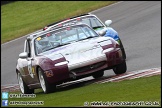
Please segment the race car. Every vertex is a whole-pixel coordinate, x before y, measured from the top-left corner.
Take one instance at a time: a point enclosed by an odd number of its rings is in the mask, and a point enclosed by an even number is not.
[[[116,31],[111,27],[110,26],[111,22],[112,24],[112,20],[107,20],[106,19],[105,24],[95,15],[90,13],[86,14],[84,14],[82,15],[76,16],[66,19],[56,22],[52,24],[50,24],[43,28],[43,30],[49,30],[54,28],[58,28],[59,27],[73,24],[78,23],[83,23],[87,24],[92,28],[100,35],[111,37],[119,43],[120,47],[122,50],[123,58],[126,59],[126,55],[124,47],[120,38],[117,32],[118,31]]]
[[[111,37],[107,37],[98,35],[93,29],[86,24],[75,24],[73,25],[60,27],[58,28],[36,33],[27,37],[24,44],[24,51],[19,54],[19,59],[17,60],[16,71],[19,85],[20,89],[23,94],[29,94],[34,93],[34,89],[41,88],[45,93],[49,93],[53,92],[57,89],[57,85],[61,84],[65,82],[71,81],[90,76],[92,76],[95,78],[101,78],[104,74],[104,70],[113,69],[115,74],[121,74],[126,72],[127,68],[126,62],[123,58],[122,52],[118,42],[117,42]]]

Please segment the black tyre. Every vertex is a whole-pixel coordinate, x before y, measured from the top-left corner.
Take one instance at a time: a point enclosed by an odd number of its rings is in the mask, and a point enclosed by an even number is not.
[[[97,72],[96,72],[91,76],[94,76],[92,77],[96,79],[102,77],[104,75],[104,71],[102,70]]]
[[[121,40],[119,38],[119,42],[122,53],[123,57],[123,59],[126,59],[126,55],[124,47]]]
[[[123,63],[119,64],[115,67],[113,69],[114,73],[117,74],[121,74],[126,72],[127,70],[127,66],[125,60]]]
[[[18,73],[18,82],[20,89],[20,91],[24,94],[30,94],[34,93],[34,89],[29,89],[28,87],[23,80],[21,75],[22,74]]]
[[[55,91],[56,89],[56,85],[52,84],[49,83],[46,78],[44,74],[42,69],[40,67],[38,70],[38,75],[41,86],[45,94],[46,93],[50,93]]]

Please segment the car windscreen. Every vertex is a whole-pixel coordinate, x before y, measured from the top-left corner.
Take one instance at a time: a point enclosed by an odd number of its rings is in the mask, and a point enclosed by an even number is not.
[[[58,47],[68,44],[79,41],[90,38],[90,37],[92,38],[98,36],[98,34],[93,30],[89,27],[85,25],[74,25],[76,26],[72,26],[64,27],[64,28],[53,31],[48,32],[38,37],[34,40],[35,48],[36,55],[47,51],[55,48]]]

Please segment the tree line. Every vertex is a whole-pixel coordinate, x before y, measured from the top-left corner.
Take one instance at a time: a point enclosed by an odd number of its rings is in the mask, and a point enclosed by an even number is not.
[[[16,2],[14,1],[1,1],[1,6],[12,2]]]

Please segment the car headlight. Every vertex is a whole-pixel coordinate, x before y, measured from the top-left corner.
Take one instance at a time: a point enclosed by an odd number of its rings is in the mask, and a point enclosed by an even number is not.
[[[100,45],[103,46],[112,44],[111,40],[106,40],[99,42]]]
[[[58,59],[62,58],[64,57],[60,54],[48,54],[50,55],[45,55],[45,56],[53,61],[57,60]]]
[[[59,66],[63,65],[68,64],[68,61],[63,61],[65,62],[60,62],[55,64],[55,66]]]
[[[109,52],[115,49],[113,48],[109,48],[104,50],[103,49],[103,53]]]

